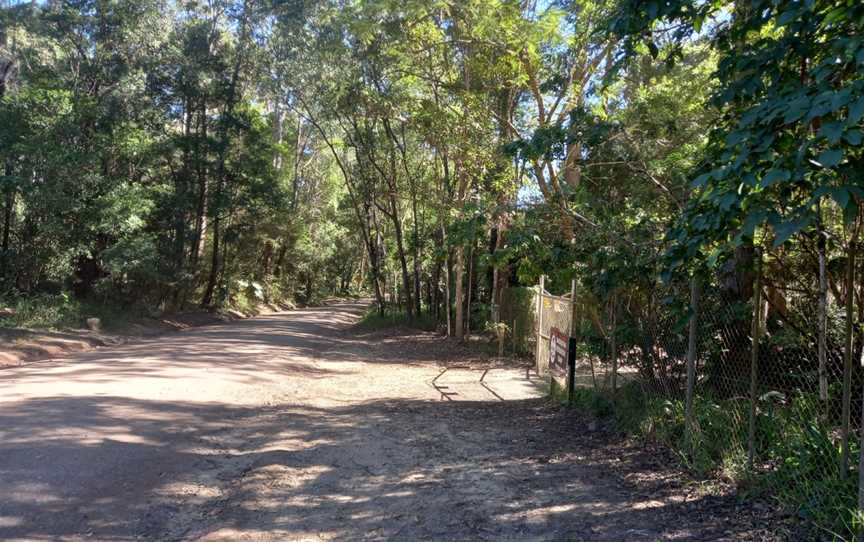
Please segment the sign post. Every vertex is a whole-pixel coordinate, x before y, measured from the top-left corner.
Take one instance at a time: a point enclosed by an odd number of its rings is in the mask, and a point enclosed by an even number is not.
[[[575,387],[575,357],[576,343],[575,339],[567,335],[557,328],[553,326],[550,330],[549,361],[549,365],[550,371],[554,377],[566,379],[566,383],[568,396],[568,402],[572,403],[574,397]]]
[[[575,389],[575,372],[576,350],[577,345],[576,338],[571,336],[569,337],[568,360],[568,404],[572,404],[574,399]]]

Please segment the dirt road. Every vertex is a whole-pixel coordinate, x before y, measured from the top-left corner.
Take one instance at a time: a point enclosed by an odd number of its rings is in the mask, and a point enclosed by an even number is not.
[[[734,508],[708,518],[692,513],[696,501],[676,498],[680,492],[655,489],[639,492],[590,457],[591,428],[555,417],[542,400],[526,399],[533,392],[516,371],[446,368],[435,356],[441,341],[431,334],[409,337],[384,334],[358,334],[347,329],[364,308],[360,303],[343,303],[188,331],[133,345],[0,371],[0,540],[740,540],[755,536]]]

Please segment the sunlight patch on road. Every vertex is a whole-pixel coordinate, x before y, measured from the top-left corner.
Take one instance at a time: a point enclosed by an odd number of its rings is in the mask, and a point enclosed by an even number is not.
[[[21,518],[10,516],[0,516],[0,528],[14,527],[22,524],[23,522]]]

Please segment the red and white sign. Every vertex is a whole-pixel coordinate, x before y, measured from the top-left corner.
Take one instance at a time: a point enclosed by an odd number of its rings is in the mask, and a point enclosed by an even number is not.
[[[549,361],[549,368],[552,373],[561,378],[566,378],[568,371],[568,355],[569,337],[557,328],[553,327],[550,330]]]

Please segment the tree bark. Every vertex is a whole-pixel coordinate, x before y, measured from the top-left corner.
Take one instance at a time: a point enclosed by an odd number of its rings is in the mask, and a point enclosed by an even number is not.
[[[0,246],[0,285],[6,286],[9,281],[7,277],[8,273],[10,249],[10,240],[16,194],[14,188],[10,184],[5,191],[5,198],[2,239],[2,246]],[[13,170],[11,162],[6,162],[4,174],[7,178],[11,177]]]
[[[207,154],[201,150],[201,141],[207,141],[207,132],[206,97],[202,97],[199,107],[196,134],[196,167],[198,188],[195,214],[194,235],[190,257],[190,267],[193,272],[197,271],[198,262],[203,253],[203,241],[206,229],[207,199],[208,195],[207,182]]]
[[[412,290],[412,283],[408,269],[406,252],[405,249],[402,229],[398,214],[397,204],[395,198],[391,194],[391,217],[394,224],[394,231],[397,247],[397,252],[400,263],[403,287],[406,303],[406,312],[410,321],[414,318],[414,308]]]
[[[421,315],[421,282],[420,251],[420,245],[418,212],[416,188],[412,182],[411,184],[412,211],[413,219],[413,267],[415,310],[415,315],[418,319]]]
[[[459,339],[463,339],[465,330],[464,323],[464,307],[465,303],[464,294],[463,276],[464,266],[464,247],[460,246],[455,248],[456,260],[454,268],[455,280],[455,301],[454,299],[455,310],[454,335]]]
[[[382,242],[380,231],[377,220],[373,210],[371,210],[372,216],[372,222],[369,228],[368,241],[367,241],[373,285],[378,305],[378,311],[380,316],[384,315],[386,302],[382,285],[381,260],[382,251],[380,249]],[[367,203],[366,206],[367,218],[370,211],[371,205]],[[375,229],[375,236],[373,240],[371,234],[371,228],[373,225]]]
[[[213,243],[211,255],[211,265],[207,284],[204,295],[202,299],[201,305],[205,307],[211,306],[214,292],[218,277],[220,264],[219,252],[220,244],[220,218],[218,214],[214,217],[212,229],[213,235],[212,241]]]
[[[451,303],[452,293],[451,295],[452,265],[452,254],[450,249],[448,248],[446,252],[444,269],[445,275],[445,299],[444,299],[447,330],[447,336],[453,336],[454,332]],[[442,234],[444,241],[444,245],[446,248],[446,234],[444,231],[444,227],[442,224]]]
[[[219,144],[216,183],[214,193],[215,207],[213,223],[213,252],[211,258],[211,267],[207,287],[201,304],[208,307],[212,302],[214,290],[221,270],[219,266],[220,262],[219,254],[220,224],[221,203],[224,187],[227,182],[227,170],[226,165],[229,142],[229,125],[232,119],[235,107],[238,102],[238,91],[241,68],[245,58],[244,52],[250,35],[249,18],[250,1],[246,0],[243,5],[241,17],[237,52],[229,84],[225,102],[225,106],[219,128]]]
[[[187,227],[186,223],[187,217],[187,190],[191,173],[191,155],[189,147],[192,129],[193,109],[190,98],[186,96],[184,100],[183,143],[183,162],[180,172],[175,176],[174,191],[175,202],[174,215],[174,231],[173,266],[177,277],[182,275],[186,261],[185,255]],[[174,298],[175,304],[180,296],[182,285],[174,290]]]

